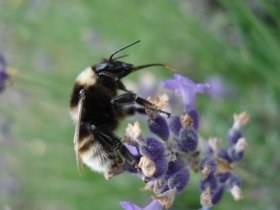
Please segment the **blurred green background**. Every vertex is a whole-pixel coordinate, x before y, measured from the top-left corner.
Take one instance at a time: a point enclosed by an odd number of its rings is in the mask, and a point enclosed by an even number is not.
[[[142,43],[127,50],[129,57],[122,60],[136,64],[160,62],[169,64],[196,81],[203,81],[214,75],[218,76],[235,89],[235,95],[224,100],[216,101],[206,96],[198,97],[198,105],[202,123],[201,135],[205,137],[212,136],[219,136],[225,139],[227,130],[231,125],[233,113],[245,110],[251,114],[251,122],[243,129],[249,143],[244,160],[236,171],[243,179],[245,199],[236,203],[228,193],[214,209],[279,210],[280,164],[279,97],[280,83],[280,12],[279,1],[274,0],[225,0],[221,1],[209,0],[144,0],[140,1],[130,0],[94,0],[90,1],[70,0],[0,0],[0,53],[4,55],[12,71],[16,71],[13,85],[0,95],[0,209],[7,210],[19,209],[24,210],[93,210],[120,209],[118,202],[122,200],[129,200],[141,205],[148,203],[151,195],[138,191],[142,184],[137,178],[124,174],[108,182],[99,174],[93,173],[87,169],[82,177],[78,175],[75,164],[72,139],[74,129],[68,113],[68,103],[73,81],[78,73],[87,66],[99,62],[101,58],[107,57],[118,48],[133,41],[140,39]],[[173,210],[195,210],[199,208],[198,175],[192,174],[191,183],[185,192],[177,198]],[[172,75],[160,69],[149,70],[160,78],[170,78]],[[142,75],[138,72],[128,78],[136,83]],[[120,128],[118,132],[122,134],[124,128]]]

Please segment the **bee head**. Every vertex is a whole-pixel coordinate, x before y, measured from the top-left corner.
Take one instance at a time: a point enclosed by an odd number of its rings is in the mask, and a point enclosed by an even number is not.
[[[112,54],[109,58],[110,59],[105,59],[100,63],[92,67],[95,71],[97,75],[101,75],[113,78],[117,80],[121,79],[131,73],[148,67],[156,66],[160,66],[170,70],[172,70],[173,69],[169,66],[162,64],[149,64],[137,66],[135,66],[132,64],[120,61],[118,59],[122,58],[127,56],[128,55],[117,56],[119,57],[114,57],[116,54],[125,49],[140,42],[140,40],[137,41],[123,47]]]
[[[123,78],[124,77],[128,74],[131,73],[134,67],[134,65],[129,63],[124,62],[114,59],[110,60],[104,59],[101,63],[97,64],[94,69],[98,75],[107,74],[113,75],[119,79]]]

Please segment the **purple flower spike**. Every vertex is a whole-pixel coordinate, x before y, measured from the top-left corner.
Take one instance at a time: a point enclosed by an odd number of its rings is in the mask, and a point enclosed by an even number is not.
[[[168,163],[165,158],[163,158],[155,160],[156,171],[152,178],[157,179],[163,176],[166,172],[168,168]]]
[[[189,127],[182,129],[180,132],[178,143],[179,148],[183,151],[186,152],[191,152],[196,150],[198,143],[198,138],[196,130],[192,127]]]
[[[227,161],[228,163],[232,163],[233,161],[233,160],[226,150],[222,149],[221,151],[220,149],[218,156],[223,159]]]
[[[230,146],[231,144],[231,146],[237,143],[238,139],[240,139],[242,136],[242,132],[241,134],[240,130],[232,129],[230,129],[228,135],[228,141]]]
[[[140,153],[147,156],[152,160],[156,160],[162,158],[163,158],[165,149],[162,143],[157,140],[157,139],[151,137],[147,137],[149,138],[146,138],[146,145],[141,146],[140,149]]]
[[[210,174],[206,179],[201,181],[200,187],[201,191],[205,191],[206,187],[208,187],[209,186],[211,190],[212,191],[217,189],[218,185],[217,179],[215,175],[214,174]]]
[[[154,120],[149,120],[149,128],[151,132],[155,134],[163,140],[167,141],[169,137],[169,130],[168,125],[166,121],[162,116],[159,115],[158,114]]]
[[[159,201],[155,200],[151,200],[153,201],[145,207],[143,208],[140,207],[135,204],[132,203],[128,201],[124,201],[120,202],[121,207],[125,210],[162,210],[163,208]]]
[[[190,116],[193,121],[193,126],[197,131],[199,127],[199,116],[198,112],[194,109],[190,109],[192,110],[188,111],[188,115]]]
[[[176,189],[178,193],[183,191],[187,185],[189,181],[189,173],[188,169],[184,167],[176,173],[171,177],[168,179],[168,183],[169,189]]]
[[[4,57],[0,55],[0,92],[1,92],[5,89],[7,82],[9,79],[9,74],[7,73],[6,64]]]
[[[241,179],[238,177],[232,174],[231,175],[228,180],[228,187],[233,187],[231,186],[236,185],[240,187],[242,183],[241,184]]]
[[[175,116],[171,116],[169,120],[169,128],[173,134],[176,134],[174,135],[178,136],[180,131],[182,127],[181,120],[180,122],[180,117],[178,116],[173,115]]]
[[[239,152],[237,152],[232,148],[231,147],[228,151],[228,154],[231,159],[235,162],[236,162],[240,161],[243,157],[244,156],[244,152],[243,151]]]
[[[215,189],[217,190],[213,192],[212,199],[212,204],[214,205],[218,203],[222,199],[224,191],[224,188],[222,187],[218,187],[218,189]]]
[[[204,158],[201,162],[200,164],[200,168],[202,172],[202,174],[204,178],[204,179],[208,177],[211,174],[215,173],[217,169],[217,164],[215,159],[211,158]]]
[[[185,167],[184,162],[181,160],[179,159],[175,161],[170,161],[168,165],[168,171],[166,172],[166,176],[169,177],[171,176],[184,167]]]
[[[174,74],[174,79],[166,80],[163,81],[163,84],[165,88],[170,89],[175,91],[175,94],[181,97],[182,97],[183,103],[185,107],[185,110],[190,110],[188,109],[194,108],[195,104],[196,94],[205,92],[209,87],[209,85],[207,84],[197,84],[188,78],[178,74]]]
[[[242,191],[240,187],[241,187],[241,181],[239,177],[233,175],[232,174],[226,184],[227,189],[229,190],[232,195],[234,200],[237,201],[241,199],[242,199],[243,195],[242,196]]]
[[[219,173],[218,176],[217,176],[220,183],[225,183],[227,180],[231,175],[231,173],[230,172],[227,172],[223,173]]]

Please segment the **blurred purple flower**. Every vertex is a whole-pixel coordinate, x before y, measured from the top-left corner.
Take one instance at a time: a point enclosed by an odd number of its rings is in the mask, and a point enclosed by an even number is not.
[[[146,207],[142,208],[128,201],[124,201],[120,202],[121,207],[125,210],[162,210],[163,208],[159,201],[155,200],[152,200],[151,203],[149,203]]]
[[[213,208],[207,207],[203,207],[199,210],[211,210]]]
[[[186,111],[195,107],[195,101],[197,92],[198,93],[202,93],[206,92],[209,88],[209,84],[205,83],[195,83],[191,80],[190,79],[179,74],[174,74],[174,78],[169,80],[164,80],[163,83],[164,87],[171,90],[174,90],[175,94],[181,97],[182,97],[183,103],[185,107],[185,111]]]
[[[232,98],[235,94],[235,90],[231,85],[227,84],[225,80],[222,77],[218,76],[211,76],[211,78],[210,76],[206,82],[210,85],[208,86],[210,86],[207,92],[210,96],[212,99],[220,101],[223,100]]]
[[[7,68],[6,63],[4,58],[0,53],[0,93],[4,90],[10,77],[7,71]]]
[[[218,100],[222,100],[226,96],[226,92],[227,88],[224,82],[220,77],[216,76],[211,76],[207,81],[207,82],[210,86],[207,92],[213,99]]]
[[[217,145],[210,144],[208,146],[212,147],[212,153],[201,154],[205,157],[201,162],[202,174],[205,175],[200,184],[202,193],[203,193],[208,186],[210,188],[211,196],[211,203],[214,205],[218,203],[221,199],[225,190],[229,191],[232,195],[235,200],[240,200],[242,197],[241,183],[241,179],[233,173],[233,166],[243,158],[245,148],[247,144],[246,140],[243,136],[241,131],[241,127],[246,124],[249,120],[249,115],[245,112],[238,114],[234,114],[233,119],[233,124],[229,131],[228,140],[229,143],[227,149],[219,148]],[[204,167],[208,165],[212,167]]]

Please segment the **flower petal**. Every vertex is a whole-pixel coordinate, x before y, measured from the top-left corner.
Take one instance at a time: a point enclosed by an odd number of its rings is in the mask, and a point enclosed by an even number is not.
[[[136,205],[128,201],[124,201],[120,202],[121,207],[125,210],[143,210],[143,209]]]
[[[169,80],[165,80],[164,79],[163,84],[165,88],[173,90],[175,94],[181,97],[182,97],[183,102],[186,110],[191,109],[189,108],[194,108],[196,96],[197,93],[202,93],[209,89],[210,85],[201,83],[197,84],[195,83],[191,80],[190,79],[179,74],[174,74],[174,78]]]
[[[146,207],[142,208],[128,201],[124,201],[120,202],[121,207],[125,210],[162,210],[163,208],[159,201],[155,200],[152,200]]]

